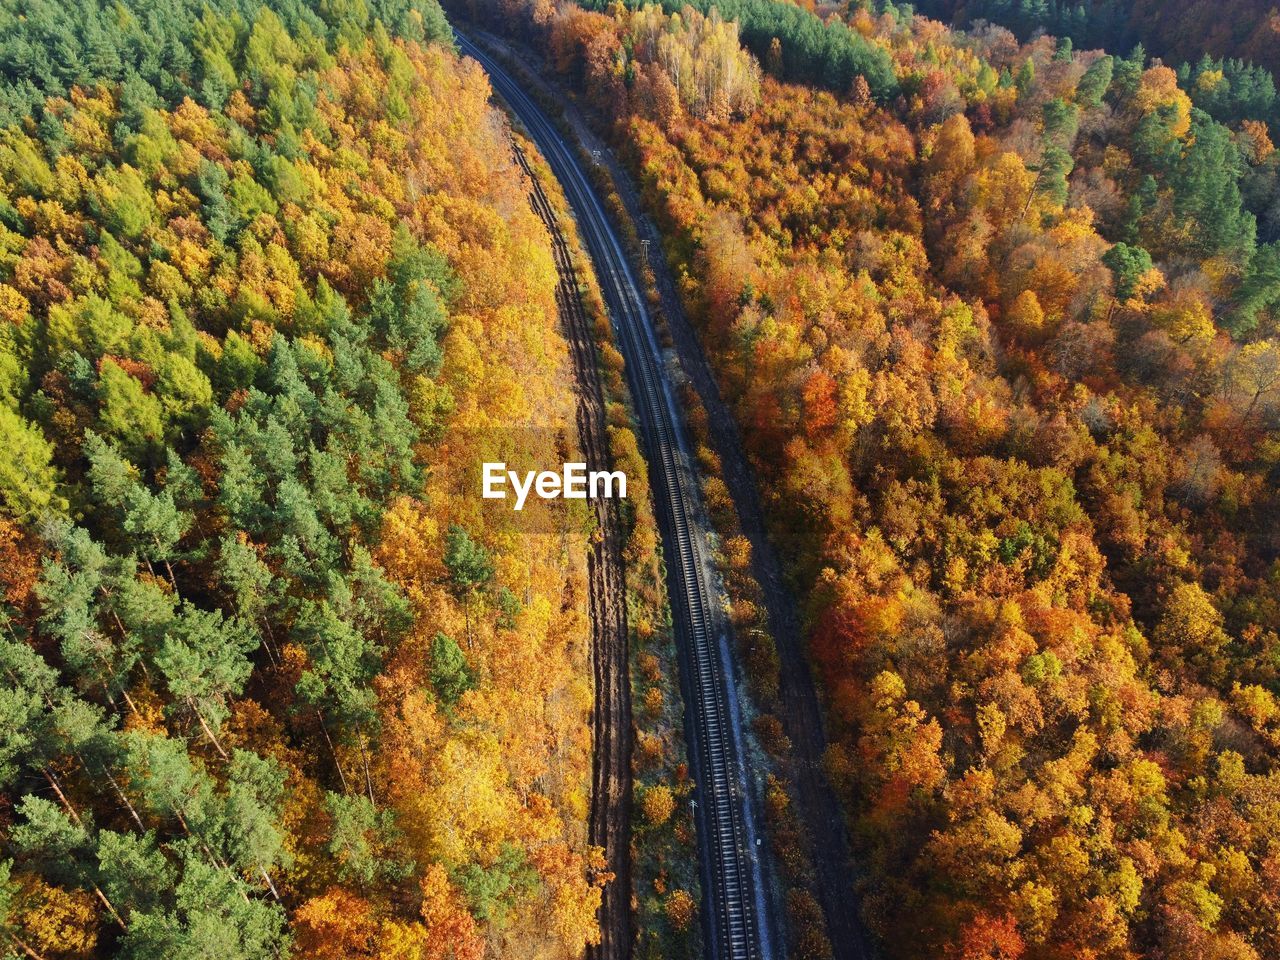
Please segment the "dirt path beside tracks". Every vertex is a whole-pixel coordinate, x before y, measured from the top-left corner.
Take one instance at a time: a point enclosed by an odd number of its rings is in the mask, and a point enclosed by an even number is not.
[[[616,499],[596,498],[591,501],[600,535],[588,554],[589,601],[594,698],[592,728],[594,747],[589,842],[606,850],[607,868],[615,876],[604,888],[600,915],[601,943],[587,954],[593,960],[627,960],[632,948],[631,905],[630,813],[633,786],[631,768],[632,723],[630,694],[628,634],[623,558],[624,533]],[[558,278],[557,303],[571,353],[575,379],[577,430],[588,471],[612,469],[608,441],[604,395],[589,318],[582,302],[575,267],[554,210],[519,145],[513,144],[515,156],[531,183],[530,203],[551,234]]]
[[[825,771],[826,734],[821,702],[810,669],[797,602],[783,575],[782,564],[768,535],[760,492],[735,419],[721,395],[709,361],[679,297],[673,277],[661,254],[661,235],[644,209],[629,174],[569,97],[554,81],[547,81],[536,53],[484,32],[485,41],[532,66],[530,79],[564,106],[564,117],[583,146],[609,169],[628,217],[633,221],[639,238],[651,241],[652,266],[680,366],[697,391],[707,411],[714,449],[720,455],[724,480],[736,505],[743,531],[752,544],[754,574],[763,591],[780,659],[779,718],[794,750],[786,772],[793,783],[792,798],[808,835],[818,898],[825,915],[836,960],[867,960],[875,956],[856,901],[857,876],[844,816]]]

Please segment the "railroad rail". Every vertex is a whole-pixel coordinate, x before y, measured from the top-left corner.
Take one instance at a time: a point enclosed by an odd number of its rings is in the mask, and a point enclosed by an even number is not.
[[[594,692],[593,703],[592,799],[588,827],[589,842],[605,851],[607,869],[614,879],[604,887],[599,910],[601,941],[587,949],[587,960],[628,960],[635,937],[630,907],[632,882],[630,841],[632,792],[632,714],[629,684],[629,646],[622,547],[624,537],[618,501],[603,497],[592,502],[601,536],[591,547],[587,555]],[[550,232],[557,275],[556,302],[566,330],[578,385],[576,411],[578,434],[589,470],[612,469],[607,437],[604,393],[590,320],[583,302],[574,262],[554,211],[521,146],[512,139],[513,152],[530,185],[530,205]]]
[[[495,90],[533,138],[565,191],[594,265],[617,333],[648,457],[652,490],[667,557],[668,583],[681,651],[687,732],[697,787],[695,813],[702,861],[704,925],[708,957],[718,960],[773,960],[772,940],[752,805],[745,772],[740,721],[724,624],[709,602],[714,580],[700,524],[701,499],[692,467],[691,449],[676,407],[652,321],[627,258],[596,193],[577,159],[543,112],[499,63],[459,32],[458,47],[485,69]]]

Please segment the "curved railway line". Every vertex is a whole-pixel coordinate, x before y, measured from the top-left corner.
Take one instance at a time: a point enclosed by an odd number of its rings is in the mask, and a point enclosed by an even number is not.
[[[653,494],[666,552],[669,589],[680,643],[688,739],[697,786],[695,812],[702,866],[704,923],[708,956],[717,960],[774,960],[773,941],[753,808],[743,762],[741,722],[722,613],[709,602],[716,592],[701,522],[700,495],[692,469],[691,449],[680,419],[652,323],[626,255],[585,172],[552,123],[496,61],[459,33],[459,48],[485,68],[493,86],[537,144],[563,188],[597,272],[621,347],[648,457]]]

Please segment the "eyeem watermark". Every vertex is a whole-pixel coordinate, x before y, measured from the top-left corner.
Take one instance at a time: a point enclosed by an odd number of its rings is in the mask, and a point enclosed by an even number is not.
[[[588,471],[585,462],[564,462],[561,472],[547,471],[526,471],[523,475],[513,470],[508,470],[506,462],[483,462],[482,495],[484,499],[506,499],[508,495],[506,487],[510,486],[515,498],[514,510],[522,511],[531,491],[543,500],[562,499],[626,498],[627,478],[623,471]]]

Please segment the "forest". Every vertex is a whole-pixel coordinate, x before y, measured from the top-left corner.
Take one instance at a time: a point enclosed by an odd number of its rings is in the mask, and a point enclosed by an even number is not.
[[[483,71],[458,53],[437,0],[8,0],[0,5],[0,448],[0,957],[39,959],[569,960],[598,944],[604,852],[588,843],[592,750],[587,551],[595,533],[583,513],[547,508],[533,521],[480,506],[475,463],[558,464],[575,445],[574,373],[557,312],[557,266]],[[1280,179],[1277,14],[1267,3],[801,1],[466,0],[449,9],[536,51],[627,164],[744,443],[794,596],[826,717],[826,760],[855,848],[844,891],[889,960],[1263,960],[1280,955]],[[700,940],[689,779],[653,518],[643,495],[627,506],[636,793],[635,956],[692,956]],[[721,533],[729,619],[741,633],[756,739],[779,765],[777,658],[704,409],[685,391],[704,495]],[[787,954],[821,960],[833,952],[784,778],[768,774],[767,817],[784,892]],[[625,407],[621,354],[602,346],[610,437],[640,490],[646,469]],[[609,322],[589,276],[582,287],[602,336]]]
[[[1226,5],[1195,0],[1087,0],[1072,3],[1062,0],[922,0],[914,6],[923,13],[963,25],[982,19],[1008,27],[1025,39],[1038,31],[1072,40],[1077,45],[1126,53],[1140,42],[1171,63],[1195,61],[1204,56],[1242,60],[1273,71],[1280,67],[1280,9],[1271,0],[1237,0]]]
[[[558,512],[537,530],[480,510],[467,469],[476,438],[501,425],[508,458],[550,462],[574,436],[568,348],[559,330],[550,239],[534,213],[483,72],[459,57],[435,0],[351,2],[131,0],[66,4],[21,0],[0,11],[0,503],[0,956],[32,958],[403,958],[409,960],[578,957],[596,939],[602,853],[586,844],[591,692],[585,645],[585,530],[581,518]]]
[[[1150,58],[1129,29],[1053,37],[1053,22],[979,23],[976,3],[961,30],[892,4],[851,3],[835,20],[789,4],[666,5],[666,42],[685,54],[655,53],[653,8],[472,2],[479,22],[541,49],[624,155],[664,236],[665,253],[757,470],[771,526],[805,613],[809,651],[824,692],[831,745],[826,762],[845,805],[862,871],[847,879],[885,956],[907,958],[1211,958],[1256,960],[1280,954],[1280,816],[1280,155],[1273,144],[1274,80],[1253,41],[1220,42],[1233,15],[1266,29],[1247,3],[1228,9],[1222,28],[1161,48],[1164,24],[1185,25],[1192,4],[1157,4],[1169,17],[1129,14],[1170,61]],[[853,82],[809,40],[822,31],[859,51]],[[831,944],[803,935],[793,914],[788,938],[795,956],[822,957]],[[690,99],[681,84],[691,69],[727,83]]]

